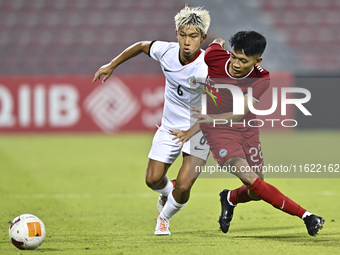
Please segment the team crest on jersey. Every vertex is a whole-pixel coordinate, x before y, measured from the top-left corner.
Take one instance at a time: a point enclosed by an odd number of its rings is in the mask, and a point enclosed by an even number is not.
[[[187,79],[187,80],[189,84],[195,88],[201,89],[202,90],[208,94],[212,99],[214,101],[215,105],[217,105],[216,101],[212,93],[207,90],[208,88],[209,89],[214,92],[216,96],[219,100],[222,106],[222,102],[221,99],[216,90],[207,83],[205,82],[201,82],[194,76],[192,76]],[[202,88],[198,86],[203,85],[203,88]],[[205,86],[207,89],[204,89]]]
[[[197,87],[201,84],[198,82],[196,77],[194,76],[192,76],[187,79],[187,80],[190,85],[196,88]]]
[[[219,152],[219,156],[221,157],[225,157],[228,153],[229,152],[225,149],[221,149]]]

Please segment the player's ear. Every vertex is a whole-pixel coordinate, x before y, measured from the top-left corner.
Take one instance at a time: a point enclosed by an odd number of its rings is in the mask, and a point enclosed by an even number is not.
[[[262,62],[263,58],[261,56],[257,56],[259,57],[256,57],[256,61],[255,66],[257,66]]]
[[[176,36],[178,40],[178,31],[176,29]]]
[[[206,40],[207,36],[207,34],[204,34],[201,38],[201,43],[202,43]]]

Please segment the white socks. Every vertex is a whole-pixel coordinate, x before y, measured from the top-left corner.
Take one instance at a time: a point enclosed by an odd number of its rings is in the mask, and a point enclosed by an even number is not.
[[[167,178],[167,182],[166,186],[162,189],[158,190],[153,190],[160,193],[165,196],[168,196],[171,191],[172,191],[173,187],[173,183],[170,181],[169,180],[167,176],[164,176]]]
[[[164,176],[167,178],[167,182],[166,186],[162,189],[158,190],[153,190],[160,193],[165,196],[167,196],[167,201],[159,217],[164,218],[168,220],[172,217],[186,205],[188,203],[183,204],[177,203],[174,198],[172,194],[173,187],[173,183],[170,181],[169,180],[167,176]]]
[[[230,200],[230,192],[231,194],[230,190],[227,195],[227,202],[231,205],[235,207],[237,204],[235,206]]]
[[[312,215],[312,213],[308,211],[307,211],[303,214],[302,219],[303,219],[308,216]]]
[[[172,217],[186,205],[188,203],[181,204],[176,202],[172,194],[172,192],[170,192],[170,193],[168,196],[167,201],[159,217],[164,218],[168,220]]]

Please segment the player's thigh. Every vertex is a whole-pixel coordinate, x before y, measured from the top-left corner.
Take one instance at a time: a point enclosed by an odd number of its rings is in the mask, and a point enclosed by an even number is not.
[[[157,180],[162,178],[166,173],[171,164],[173,163],[180,154],[181,150],[180,145],[175,143],[176,142],[172,140],[174,136],[165,131],[157,130],[154,136],[151,149],[148,156],[149,158],[146,174],[147,179]]]
[[[207,140],[210,146],[210,150],[212,151],[214,159],[217,161],[220,166],[225,165],[224,163],[228,161],[228,166],[232,158],[247,158],[243,149],[241,140],[242,138],[239,132],[229,132],[218,130],[220,131],[214,132],[205,133]]]
[[[181,152],[180,144],[176,144],[176,141],[173,140],[174,137],[175,136],[164,130],[160,130],[158,129],[154,136],[151,148],[148,157],[151,159],[168,164],[172,164],[180,154]]]
[[[188,154],[204,161],[205,162],[207,161],[210,151],[210,147],[207,143],[206,137],[203,135],[202,131],[201,131],[196,134],[190,138],[190,140],[183,144],[182,153]]]
[[[248,186],[252,185],[259,176],[250,168],[248,163],[246,159],[245,158],[237,157],[233,157],[224,162],[222,166],[227,168],[225,169],[230,169],[230,173],[234,175],[240,179],[246,186]]]

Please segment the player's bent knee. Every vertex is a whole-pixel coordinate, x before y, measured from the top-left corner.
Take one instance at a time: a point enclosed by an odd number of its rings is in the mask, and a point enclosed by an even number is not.
[[[147,175],[145,179],[146,184],[148,187],[152,189],[156,189],[159,184],[161,180],[158,179],[158,180]]]
[[[247,178],[248,177],[241,178],[243,177],[239,178],[243,183],[244,184],[248,187],[250,186],[255,182],[256,178],[249,177]]]

